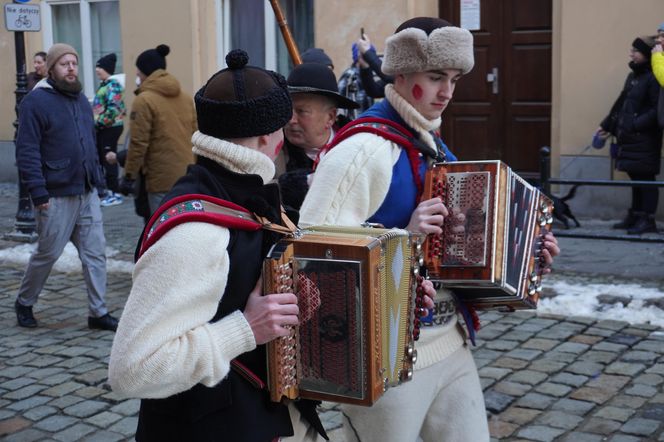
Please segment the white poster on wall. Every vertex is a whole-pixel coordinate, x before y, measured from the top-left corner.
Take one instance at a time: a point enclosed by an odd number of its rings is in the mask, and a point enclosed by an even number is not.
[[[480,14],[481,0],[460,0],[460,26],[468,30],[479,30],[481,21],[480,20]]]

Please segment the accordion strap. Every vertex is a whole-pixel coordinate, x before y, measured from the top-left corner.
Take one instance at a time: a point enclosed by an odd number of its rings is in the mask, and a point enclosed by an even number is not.
[[[202,194],[186,194],[170,200],[160,207],[150,219],[144,231],[139,250],[138,258],[144,253],[167,232],[174,227],[186,222],[205,222],[229,228],[250,231],[256,231],[262,229],[286,235],[294,235],[298,229],[286,215],[282,206],[281,214],[283,226],[272,222],[266,218],[255,214],[243,207],[226,200]]]

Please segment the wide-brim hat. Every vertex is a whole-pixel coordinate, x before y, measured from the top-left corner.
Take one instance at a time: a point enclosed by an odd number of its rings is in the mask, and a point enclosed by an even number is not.
[[[309,93],[324,96],[331,99],[335,103],[336,107],[344,109],[355,109],[360,107],[358,103],[338,93],[336,78],[332,70],[325,65],[318,63],[304,63],[295,67],[291,72],[287,80],[288,86],[288,90],[291,95],[301,93]]]

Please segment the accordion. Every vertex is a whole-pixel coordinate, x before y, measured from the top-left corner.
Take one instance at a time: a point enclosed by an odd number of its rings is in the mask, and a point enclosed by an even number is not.
[[[428,235],[424,245],[424,259],[429,278],[440,282],[445,286],[454,290],[460,298],[478,309],[499,309],[508,310],[536,308],[542,288],[541,281],[544,268],[540,261],[543,235],[551,230],[553,203],[536,188],[529,184],[501,161],[469,161],[436,164],[427,172],[422,200],[439,196],[450,212],[443,225],[443,232],[439,235]]]
[[[413,252],[416,243],[407,231],[394,229],[348,228],[328,226],[307,228],[294,238],[284,238],[273,247],[264,262],[263,277],[264,293],[293,292],[298,298],[301,322],[292,328],[289,336],[276,339],[268,343],[268,387],[272,401],[303,398],[371,406],[388,388],[412,379],[412,367],[416,359],[413,341],[414,303]]]

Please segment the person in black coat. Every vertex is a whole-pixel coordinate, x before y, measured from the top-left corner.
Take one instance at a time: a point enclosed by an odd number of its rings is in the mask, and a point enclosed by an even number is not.
[[[628,174],[631,180],[642,181],[655,181],[655,177],[660,171],[660,153],[662,145],[662,131],[657,122],[657,106],[660,87],[651,70],[651,50],[655,43],[651,37],[637,37],[632,44],[629,67],[631,71],[627,77],[622,91],[608,115],[602,122],[598,131],[599,136],[605,138],[611,135],[616,136],[615,168]],[[612,227],[619,229],[627,229],[628,234],[639,234],[657,231],[655,216],[659,196],[657,187],[632,187],[632,204],[625,219]]]

